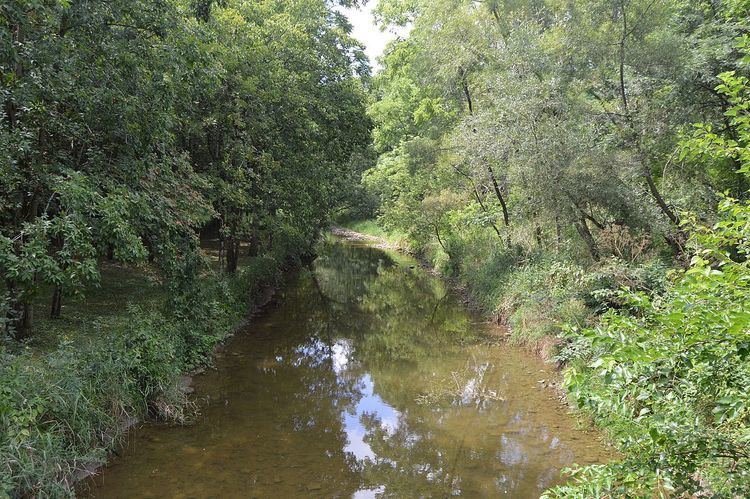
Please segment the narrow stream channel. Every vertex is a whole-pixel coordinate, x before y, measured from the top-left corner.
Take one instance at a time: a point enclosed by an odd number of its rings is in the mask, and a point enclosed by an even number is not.
[[[278,301],[231,341],[210,372],[195,378],[196,396],[202,411],[196,424],[189,427],[146,426],[133,431],[123,455],[86,486],[82,494],[97,498],[372,497],[409,497],[484,496],[537,497],[545,489],[560,482],[559,470],[573,463],[605,462],[608,453],[593,436],[578,429],[575,421],[539,381],[550,379],[551,369],[531,356],[495,340],[479,319],[466,311],[440,281],[404,257],[365,246],[329,242],[323,245],[312,269],[300,272],[284,289]]]

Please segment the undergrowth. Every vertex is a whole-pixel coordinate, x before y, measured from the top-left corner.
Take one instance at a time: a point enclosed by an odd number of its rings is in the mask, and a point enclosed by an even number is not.
[[[591,466],[571,471],[572,484],[549,491],[548,497],[750,497],[750,396],[747,390],[750,381],[750,204],[727,199],[721,206],[722,219],[712,228],[693,226],[693,256],[689,269],[675,274],[663,293],[653,294],[624,290],[619,294],[624,306],[608,311],[596,327],[586,328],[568,327],[564,335],[578,348],[568,355],[572,361],[565,374],[567,387],[575,403],[604,427],[626,454],[622,461],[600,466]]]

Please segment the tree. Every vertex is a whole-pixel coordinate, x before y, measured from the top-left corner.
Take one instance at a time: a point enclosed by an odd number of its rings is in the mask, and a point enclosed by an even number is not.
[[[354,177],[349,172],[367,147],[370,127],[364,109],[363,79],[368,78],[363,50],[348,36],[351,28],[324,0],[247,2],[243,0],[212,2],[146,0],[105,2],[11,1],[0,7],[2,94],[0,142],[3,147],[0,193],[0,268],[11,305],[6,326],[20,338],[30,335],[34,297],[43,285],[54,286],[50,316],[60,316],[62,295],[80,292],[86,284],[98,280],[97,261],[106,256],[128,264],[149,260],[162,272],[165,284],[176,290],[199,274],[204,265],[197,234],[209,221],[218,220],[227,250],[226,271],[237,270],[241,242],[249,240],[258,254],[262,241],[281,235],[292,238],[286,256],[306,251],[333,210],[345,199]]]

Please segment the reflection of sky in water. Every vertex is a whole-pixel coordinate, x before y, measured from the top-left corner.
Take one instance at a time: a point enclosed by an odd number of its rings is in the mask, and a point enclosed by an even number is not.
[[[501,439],[502,445],[498,452],[497,458],[510,468],[517,467],[519,464],[524,463],[529,459],[525,452],[522,445],[516,440],[502,434]]]
[[[378,456],[367,441],[372,432],[370,425],[374,420],[389,437],[394,437],[402,425],[402,414],[375,393],[375,383],[370,373],[361,371],[363,366],[356,358],[354,340],[346,338],[335,340],[332,344],[319,338],[313,338],[306,343],[295,348],[296,358],[291,363],[296,367],[306,367],[330,369],[341,383],[350,385],[356,392],[356,405],[341,409],[340,415],[346,440],[342,450],[362,464],[385,460],[397,466],[388,456]],[[542,490],[555,481],[558,468],[552,465],[546,469],[536,469],[532,462],[540,457],[532,458],[525,444],[530,438],[537,441],[537,452],[543,449],[556,450],[562,461],[572,462],[573,456],[546,424],[534,430],[525,421],[528,414],[522,410],[516,410],[510,413],[506,425],[510,430],[499,435],[493,454],[495,462],[502,463],[506,469],[495,475],[494,484],[495,492],[503,494],[514,493],[524,482],[532,480],[536,482],[537,490]],[[460,376],[455,371],[451,379],[456,385],[456,394],[449,407],[471,407],[480,411],[494,407],[494,403],[488,401],[498,394],[494,391],[487,391],[485,378],[493,371],[490,362],[475,361],[466,367],[467,377]],[[413,472],[429,481],[439,481],[445,478],[446,470],[434,467],[434,463],[417,461],[411,464]],[[384,493],[388,486],[382,485],[376,488],[363,488],[351,496],[357,499],[375,498]],[[407,431],[398,445],[410,447],[421,439],[420,434]],[[442,408],[434,410],[435,424],[442,426],[453,412]],[[462,491],[462,476],[451,477],[453,493]],[[468,460],[481,462],[484,457],[473,449],[466,449]],[[443,449],[438,449],[437,457],[442,458]],[[532,475],[527,477],[527,470]],[[456,452],[461,453],[460,447]]]
[[[362,397],[355,408],[354,414],[346,412],[343,415],[344,429],[347,434],[348,442],[344,450],[351,453],[359,460],[374,459],[375,455],[370,446],[365,442],[366,430],[362,423],[362,417],[366,415],[373,416],[380,422],[382,428],[390,434],[394,434],[398,426],[399,412],[387,404],[377,395],[373,393],[374,385],[369,374],[365,374],[360,380],[362,387]]]
[[[352,499],[373,499],[378,497],[386,491],[384,486],[379,487],[370,489],[365,489],[357,491],[352,495]]]
[[[376,456],[369,444],[365,443],[367,432],[361,420],[365,415],[373,417],[380,422],[382,429],[392,435],[398,427],[400,413],[381,399],[380,395],[374,394],[374,382],[369,374],[364,374],[357,384],[360,390],[361,396],[353,412],[344,411],[342,415],[345,431],[347,435],[347,444],[343,451],[353,454],[357,460],[362,461],[369,459],[374,460]],[[332,346],[332,360],[334,372],[338,375],[342,374],[347,368],[352,351],[352,346],[350,340],[339,340]]]
[[[334,372],[339,375],[347,366],[352,349],[351,342],[348,340],[338,340],[332,347],[332,359]]]
[[[363,417],[370,417],[378,422],[383,430],[392,436],[400,426],[400,413],[375,393],[373,380],[368,372],[357,379],[356,386],[361,396],[355,408],[342,412],[343,428],[347,436],[347,442],[343,450],[352,455],[360,462],[375,461],[377,457],[371,446],[366,441],[368,431],[363,423]],[[503,434],[494,458],[511,469],[520,470],[520,475],[513,478],[502,472],[496,479],[495,486],[497,491],[506,494],[514,490],[518,480],[523,480],[523,470],[529,463],[529,456],[525,450],[523,444],[511,435]],[[473,376],[462,382],[458,404],[481,407],[481,386],[490,366],[487,362],[471,366]],[[345,377],[352,367],[354,346],[350,339],[339,339],[327,350],[334,373],[340,378]],[[385,491],[385,486],[377,488],[360,490],[353,495],[354,499],[374,498]],[[560,439],[548,433],[548,428],[542,428],[540,437],[552,450],[560,446]],[[538,485],[542,490],[553,481],[556,472],[553,468],[537,477]],[[326,350],[325,345],[318,341],[314,345],[301,348],[301,353],[312,355]],[[437,478],[430,464],[423,464],[422,472],[429,481]],[[511,419],[520,424],[524,418],[522,412],[516,412]],[[521,425],[519,435],[525,435],[529,430]],[[459,477],[454,485],[460,484]]]

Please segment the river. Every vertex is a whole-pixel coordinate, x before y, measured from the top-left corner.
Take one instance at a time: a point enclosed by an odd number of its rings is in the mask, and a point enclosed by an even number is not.
[[[132,431],[121,455],[94,480],[85,485],[81,495],[100,498],[356,497],[537,497],[545,489],[561,482],[559,470],[574,463],[606,462],[609,453],[593,435],[581,429],[544,383],[554,376],[551,368],[532,356],[499,340],[497,332],[470,313],[442,282],[407,257],[362,245],[330,241],[322,244],[316,262],[290,279],[274,303],[231,340],[216,360],[215,368],[195,378],[195,397],[201,412],[195,424],[184,428],[149,424]]]

